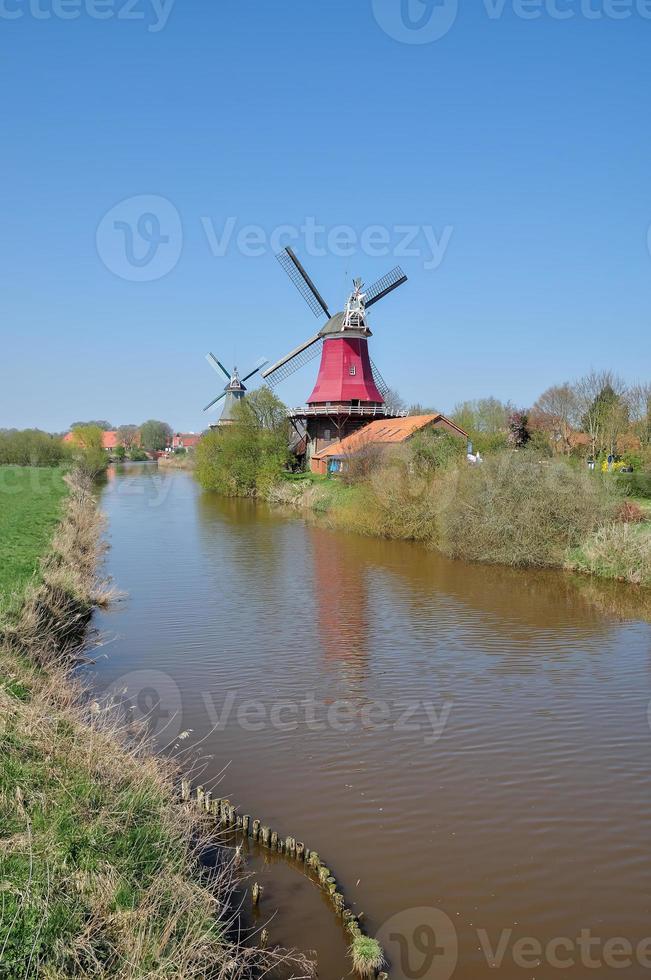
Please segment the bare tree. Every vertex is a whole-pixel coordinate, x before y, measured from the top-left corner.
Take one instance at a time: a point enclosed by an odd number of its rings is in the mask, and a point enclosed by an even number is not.
[[[618,437],[628,425],[627,390],[624,381],[610,370],[598,372],[594,370],[576,382],[575,389],[582,426],[590,438],[592,453],[595,454],[603,450],[615,451]]]
[[[388,389],[384,394],[384,403],[387,410],[393,413],[398,414],[406,411],[406,404],[405,402],[398,392],[392,389]]]
[[[628,399],[630,414],[630,420],[642,446],[647,448],[651,443],[651,382],[642,383],[638,382],[629,388]]]
[[[117,434],[120,442],[126,450],[132,449],[137,442],[139,434],[138,426],[134,424],[125,424],[118,427]]]
[[[531,411],[531,421],[534,426],[541,428],[548,434],[556,450],[566,454],[570,452],[571,446],[571,433],[580,426],[579,400],[576,391],[569,382],[549,387],[537,400]]]

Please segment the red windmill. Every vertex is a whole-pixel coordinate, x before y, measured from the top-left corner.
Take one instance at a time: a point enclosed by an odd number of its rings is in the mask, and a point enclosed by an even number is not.
[[[345,437],[374,418],[395,417],[397,413],[384,403],[389,389],[370,358],[367,341],[371,334],[366,315],[368,308],[408,280],[406,276],[398,266],[365,291],[361,279],[354,280],[352,293],[347,301],[345,310],[332,316],[324,300],[292,249],[288,247],[277,257],[315,316],[329,318],[318,333],[263,372],[263,377],[273,387],[320,354],[321,362],[315,386],[307,401],[307,407],[293,412],[292,420],[305,426],[307,458],[337,440]]]

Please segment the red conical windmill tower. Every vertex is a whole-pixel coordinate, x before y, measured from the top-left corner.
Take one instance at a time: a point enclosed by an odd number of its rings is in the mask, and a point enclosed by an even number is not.
[[[368,308],[408,280],[398,266],[364,292],[361,279],[356,279],[344,311],[331,316],[328,307],[292,249],[288,247],[277,257],[317,318],[326,315],[328,320],[319,332],[266,370],[262,375],[272,387],[320,354],[321,358],[317,381],[305,407],[294,411],[291,416],[294,423],[301,423],[305,426],[307,458],[364,425],[372,419],[396,417],[397,413],[384,403],[388,388],[371,360],[368,349],[368,339],[371,335],[366,316]]]

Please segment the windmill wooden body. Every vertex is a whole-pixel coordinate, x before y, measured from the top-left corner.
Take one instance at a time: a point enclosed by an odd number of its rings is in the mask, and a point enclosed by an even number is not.
[[[291,418],[296,428],[305,430],[307,460],[333,442],[351,434],[372,419],[396,417],[397,413],[384,402],[389,389],[371,360],[368,348],[368,339],[372,334],[367,321],[367,309],[408,280],[398,266],[364,292],[362,280],[356,279],[344,311],[333,315],[292,249],[288,247],[277,258],[316,317],[327,317],[327,321],[318,333],[264,371],[262,376],[271,387],[284,380],[305,364],[320,355],[320,365],[316,382],[305,407],[292,411]]]

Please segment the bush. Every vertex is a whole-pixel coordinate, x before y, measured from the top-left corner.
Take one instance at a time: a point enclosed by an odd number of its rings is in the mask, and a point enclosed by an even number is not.
[[[145,451],[138,447],[133,447],[129,452],[128,457],[130,461],[138,462],[142,462],[147,461],[149,457]]]
[[[614,523],[600,528],[594,533],[575,551],[570,556],[567,562],[567,567],[604,577],[618,579],[634,584],[651,586],[651,535],[647,528],[629,523]]]
[[[285,407],[269,392],[263,402],[254,402],[252,395],[234,408],[235,421],[229,425],[209,431],[201,438],[196,451],[196,475],[202,487],[231,496],[267,496],[272,486],[280,480],[290,458],[288,423]],[[254,411],[261,404],[265,411]]]
[[[466,454],[466,441],[443,430],[429,429],[415,436],[408,444],[409,459],[414,472],[423,476],[445,469],[451,465],[462,461]]]
[[[37,429],[17,430],[0,430],[0,465],[37,466],[35,467],[58,466],[65,462],[70,456],[69,447],[58,437]]]
[[[646,498],[651,498],[651,473],[637,472],[632,473],[620,473],[612,475],[612,479],[616,487],[628,495]]]
[[[103,447],[103,431],[98,425],[78,425],[72,430],[74,438],[71,450],[75,463],[82,474],[90,479],[94,479],[106,470],[108,465],[108,456]]]
[[[577,545],[613,515],[615,502],[605,483],[587,471],[575,469],[563,461],[541,463],[527,451],[503,454],[489,459],[482,465],[457,471],[449,477],[449,492],[440,516],[442,548],[451,556],[470,560],[520,566],[546,566],[563,564],[567,549]]]

